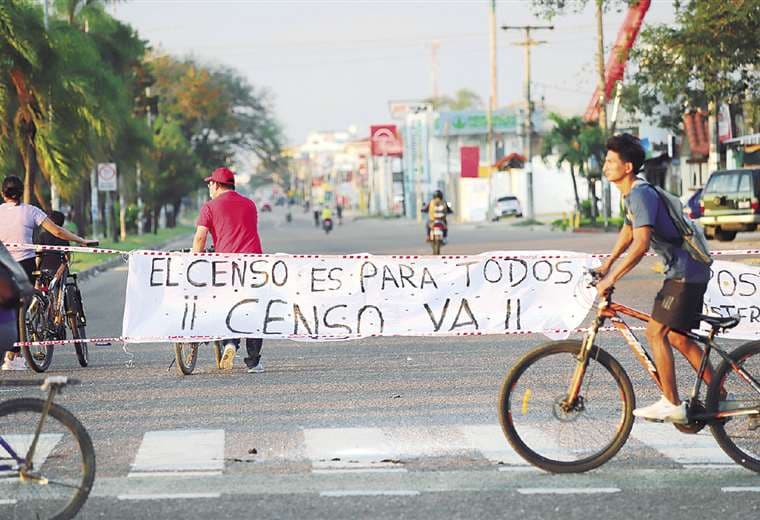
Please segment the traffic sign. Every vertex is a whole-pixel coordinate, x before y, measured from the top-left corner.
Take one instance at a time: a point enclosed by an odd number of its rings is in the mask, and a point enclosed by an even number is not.
[[[98,187],[98,191],[117,191],[118,187],[117,178],[117,167],[115,163],[100,163],[97,165]]]

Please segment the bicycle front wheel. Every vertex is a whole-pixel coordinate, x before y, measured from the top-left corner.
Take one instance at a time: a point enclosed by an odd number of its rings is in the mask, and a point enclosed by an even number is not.
[[[19,337],[21,342],[35,342],[55,339],[51,333],[46,298],[36,290],[30,304],[19,313]],[[21,351],[29,367],[36,372],[41,373],[48,369],[51,363],[54,349],[52,345],[21,346]]]
[[[174,346],[177,372],[181,375],[189,375],[193,373],[197,360],[199,343],[175,343]]]
[[[72,339],[87,339],[85,326],[86,322],[80,294],[76,285],[67,283],[65,291],[65,299],[67,314],[67,321],[72,334]],[[88,352],[88,343],[84,341],[74,343],[77,359],[81,367],[87,367],[89,363]]]
[[[711,431],[720,447],[737,463],[755,472],[760,472],[760,414],[732,416],[728,419],[711,423]],[[731,365],[723,361],[719,367],[708,391],[706,410],[758,408],[760,404],[760,393],[753,389]],[[749,374],[756,381],[760,381],[760,340],[742,345],[731,353],[731,357],[735,363]],[[722,388],[732,399],[721,406],[720,397]]]
[[[635,400],[630,380],[621,365],[607,353],[596,346],[592,347],[579,395],[575,402],[566,404],[566,397],[578,362],[577,357],[581,349],[581,342],[568,340],[548,343],[528,353],[510,370],[501,388],[499,406],[499,418],[505,436],[516,452],[532,465],[553,473],[584,472],[600,466],[616,454],[628,439],[633,422],[632,412]]]
[[[0,465],[12,467],[10,471],[0,473],[0,495],[4,500],[0,501],[0,518],[68,519],[73,518],[81,508],[90,493],[95,476],[95,455],[91,439],[81,423],[65,408],[53,403],[38,438],[34,453],[29,464],[28,453],[43,411],[45,402],[39,399],[23,398],[0,403],[0,437],[10,447],[10,451],[0,444]]]

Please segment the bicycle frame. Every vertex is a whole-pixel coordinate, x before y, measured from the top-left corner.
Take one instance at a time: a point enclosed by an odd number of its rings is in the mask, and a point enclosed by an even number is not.
[[[564,405],[568,410],[576,406],[591,350],[598,331],[608,318],[614,328],[621,334],[639,362],[645,369],[661,391],[662,384],[655,364],[647,351],[638,340],[627,324],[618,315],[629,316],[648,323],[652,316],[624,305],[611,302],[611,291],[599,304],[596,318],[584,336],[576,367]],[[688,331],[674,330],[678,333],[682,334],[704,346],[703,354],[690,397],[690,403],[694,403],[698,398],[706,368],[712,351],[717,352],[745,382],[755,390],[760,398],[760,383],[735,362],[728,354],[716,345],[713,339],[719,329],[715,327],[709,334],[704,335]],[[706,421],[735,416],[760,414],[760,408],[744,408],[732,410],[689,414],[689,420]]]

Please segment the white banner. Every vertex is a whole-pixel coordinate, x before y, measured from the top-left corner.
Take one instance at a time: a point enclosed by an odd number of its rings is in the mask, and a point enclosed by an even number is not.
[[[760,328],[760,267],[751,265],[715,260],[711,266],[711,278],[705,295],[704,308],[704,313],[721,316],[738,315],[741,319],[740,324],[720,337],[740,339],[757,339]]]
[[[374,336],[469,335],[542,330],[554,336],[567,336],[567,332],[550,333],[575,328],[583,322],[593,302],[595,291],[584,283],[583,268],[597,266],[599,261],[586,254],[550,251],[490,252],[475,256],[428,257],[355,255],[334,256],[214,254],[200,255],[138,251],[131,254],[122,335],[130,343],[180,337],[251,337],[329,340]]]

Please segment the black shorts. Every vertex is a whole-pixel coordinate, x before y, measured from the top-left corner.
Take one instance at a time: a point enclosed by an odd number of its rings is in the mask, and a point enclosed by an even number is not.
[[[685,331],[699,327],[698,315],[703,311],[703,299],[708,283],[688,283],[666,279],[661,289],[656,296],[652,313],[652,319],[674,329]]]

